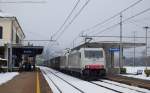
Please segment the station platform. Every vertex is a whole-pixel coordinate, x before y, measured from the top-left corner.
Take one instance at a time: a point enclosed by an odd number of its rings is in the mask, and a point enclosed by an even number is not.
[[[4,84],[0,85],[0,93],[52,93],[50,88],[48,84],[44,78],[41,72],[40,71],[37,71],[33,72],[22,72],[11,80]]]

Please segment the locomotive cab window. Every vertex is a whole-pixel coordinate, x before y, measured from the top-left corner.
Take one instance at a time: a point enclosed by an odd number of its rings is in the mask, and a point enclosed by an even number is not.
[[[3,27],[0,26],[0,39],[2,39],[3,35]]]
[[[103,56],[103,52],[101,51],[85,51],[84,54],[85,52],[85,57],[88,58],[102,58]]]

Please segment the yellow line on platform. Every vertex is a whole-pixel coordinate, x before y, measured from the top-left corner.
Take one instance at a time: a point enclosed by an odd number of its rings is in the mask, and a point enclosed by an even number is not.
[[[39,76],[39,72],[37,70],[37,75],[36,80],[37,84],[36,82],[36,93],[41,93],[40,88]]]

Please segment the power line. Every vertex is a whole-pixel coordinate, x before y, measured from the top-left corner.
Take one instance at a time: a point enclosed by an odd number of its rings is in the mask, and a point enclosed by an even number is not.
[[[77,7],[80,1],[80,0],[77,1],[77,2],[69,14],[64,22],[57,31],[58,32],[56,32],[51,36],[54,37],[55,37],[57,33],[59,33],[64,26],[71,16]]]
[[[121,14],[119,13],[122,13],[133,7],[142,1],[144,0],[138,0],[138,1],[126,8],[113,16],[95,25],[87,29],[83,30],[84,31],[90,31],[95,28],[96,28],[101,25],[116,17],[119,15]]]
[[[148,8],[143,11],[132,16],[122,21],[124,22],[129,21],[127,20],[133,19],[133,18],[142,14],[146,12],[150,11],[150,8]]]
[[[69,45],[71,45],[72,43],[73,47],[75,46],[75,42],[78,38],[79,36],[80,38],[80,34],[76,36]]]
[[[132,20],[133,21],[129,21],[129,23],[135,24],[134,25],[139,27],[142,28],[142,26],[138,24],[134,23],[136,22]]]
[[[103,36],[96,36],[92,35],[94,36],[80,36],[83,37],[109,37],[120,38],[120,36],[112,36],[114,35],[110,36],[106,36],[102,35]],[[132,36],[122,36],[122,38],[146,38],[142,36],[132,37],[134,36]],[[150,38],[150,37],[146,37],[149,38]]]
[[[53,39],[61,30],[67,22],[75,10],[81,0],[78,0],[73,8],[69,14],[64,22],[56,32],[52,35],[51,39]],[[53,44],[50,46],[53,47],[55,45]],[[57,40],[56,41],[57,43]]]
[[[38,3],[36,4],[41,3],[46,3],[46,1],[0,1],[0,4],[16,4],[21,3],[19,4],[32,3]]]
[[[100,31],[94,34],[95,35],[102,33],[106,31],[119,25],[121,23],[116,23],[118,24],[115,24],[111,26]]]
[[[31,40],[21,40],[24,41],[38,41],[36,42],[42,41],[40,42],[45,41],[49,41],[53,42],[51,41],[55,42],[55,40],[47,40],[49,39],[45,40],[47,39],[43,40],[45,39],[41,40],[43,39],[39,40],[35,40],[33,39]]]
[[[146,12],[150,11],[150,8],[146,9],[143,11],[132,16],[122,21],[122,23],[123,23],[129,20],[134,18],[135,17],[140,15]],[[121,23],[116,23],[118,24],[115,24],[101,31],[100,31],[94,35],[99,34],[110,29],[119,25]]]
[[[144,0],[138,0],[138,1],[126,8],[113,16],[105,20],[104,21],[97,24],[93,26],[92,27],[82,31],[90,31],[90,30],[95,28],[101,25],[114,18],[118,16],[119,14],[120,16],[120,13],[124,12],[130,8],[131,8],[136,5],[142,1]],[[105,29],[100,32],[103,32],[107,30],[110,29],[119,25],[119,22],[118,24],[112,25],[112,26]],[[76,39],[78,36],[75,38]],[[74,40],[73,41],[74,43]]]
[[[78,16],[88,4],[90,1],[91,0],[89,0],[87,1],[86,2],[81,8],[79,11],[73,18],[69,23],[62,31],[62,33],[61,31],[59,35],[56,39],[56,42],[61,36],[61,34],[62,36],[65,31],[72,23]],[[53,45],[52,43],[51,48]],[[75,37],[75,39],[76,39],[76,38]]]
[[[61,37],[66,30],[68,27],[69,29],[69,27],[73,22],[80,14],[83,10],[88,4],[90,1],[91,0],[86,1],[86,2],[79,11],[73,18],[65,28],[61,31],[59,35],[56,39],[57,40]]]

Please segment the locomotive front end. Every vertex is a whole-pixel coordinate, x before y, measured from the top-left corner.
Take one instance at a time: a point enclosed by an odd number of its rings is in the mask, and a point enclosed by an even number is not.
[[[83,69],[82,74],[85,76],[92,77],[96,77],[105,76],[106,72],[105,67],[106,62],[105,61],[105,54],[103,49],[101,48],[93,48],[89,49],[85,49],[83,54],[84,58],[81,59],[83,60],[82,63]]]

